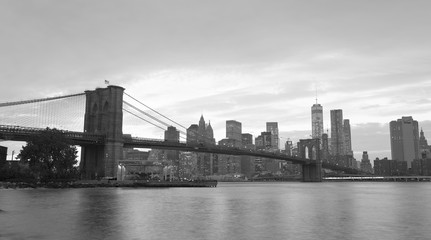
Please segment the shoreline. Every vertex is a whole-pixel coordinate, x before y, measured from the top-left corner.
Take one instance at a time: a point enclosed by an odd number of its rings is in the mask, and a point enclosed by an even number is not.
[[[39,183],[31,182],[0,182],[0,189],[15,189],[34,188],[32,189],[41,188],[59,189],[64,188],[115,188],[119,187],[123,188],[160,188],[183,187],[216,187],[218,182],[210,180],[190,181],[176,181],[172,182],[164,181],[156,181],[134,180],[125,181],[107,180],[81,180],[77,181],[71,181]]]

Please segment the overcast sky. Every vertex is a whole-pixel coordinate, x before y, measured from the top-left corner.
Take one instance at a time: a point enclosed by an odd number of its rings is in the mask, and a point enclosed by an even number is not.
[[[311,133],[311,107],[315,102],[317,88],[318,102],[324,106],[324,128],[330,128],[329,111],[333,109],[343,109],[343,115],[351,122],[353,150],[358,161],[362,152],[368,150],[372,159],[376,157],[390,157],[389,122],[405,116],[413,116],[427,136],[431,136],[430,106],[431,72],[431,1],[405,0],[336,1],[240,0],[111,1],[107,0],[59,1],[1,0],[0,5],[0,102],[37,98],[82,92],[104,86],[105,78],[115,85],[123,86],[129,94],[187,127],[197,122],[202,114],[207,122],[211,121],[217,141],[225,137],[225,121],[233,119],[242,122],[243,131],[257,135],[264,131],[266,122],[278,121],[281,140],[307,138]],[[151,125],[135,128],[125,117],[124,132],[138,136],[160,138],[164,133]]]

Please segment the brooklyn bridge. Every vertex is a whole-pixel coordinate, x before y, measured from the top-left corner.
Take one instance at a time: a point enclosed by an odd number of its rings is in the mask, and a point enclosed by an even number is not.
[[[80,167],[85,179],[93,179],[97,177],[113,177],[117,175],[118,166],[123,157],[123,148],[144,148],[221,154],[259,157],[263,159],[275,159],[301,165],[302,173],[302,181],[307,182],[322,182],[322,168],[356,174],[359,170],[342,167],[321,161],[320,153],[320,139],[303,139],[298,142],[298,156],[290,156],[280,153],[274,153],[250,149],[237,148],[218,145],[175,141],[167,141],[163,139],[152,139],[141,136],[135,136],[133,132],[127,134],[123,133],[123,114],[130,114],[139,118],[132,110],[140,112],[161,123],[166,123],[161,118],[150,115],[140,108],[124,99],[125,95],[139,103],[142,103],[126,93],[124,88],[111,85],[105,88],[100,88],[82,93],[53,97],[13,102],[0,103],[0,109],[24,107],[26,113],[13,116],[6,117],[4,115],[0,121],[0,139],[10,141],[26,141],[32,136],[38,136],[46,127],[59,126],[66,136],[72,143],[81,147],[81,156]],[[76,106],[73,99],[85,97],[83,122],[84,128],[81,132],[70,129],[60,121],[68,120],[65,113],[74,111],[67,108]],[[34,123],[40,115],[48,115],[36,128]],[[46,114],[34,114],[35,111],[41,111]],[[161,116],[165,116],[150,107],[152,111],[156,112]],[[69,104],[61,103],[66,99]]]

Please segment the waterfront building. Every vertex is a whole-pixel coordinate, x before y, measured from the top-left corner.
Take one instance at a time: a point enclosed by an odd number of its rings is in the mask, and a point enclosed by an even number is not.
[[[319,103],[318,105],[317,102],[311,108],[312,128],[312,138],[318,138],[320,139],[323,133],[323,108]]]
[[[242,174],[249,179],[251,179],[255,173],[255,157],[249,156],[241,156],[240,159],[241,159],[240,166],[241,174]]]
[[[1,146],[0,147],[0,168],[6,164],[7,156],[7,147]]]
[[[270,148],[274,150],[279,150],[279,135],[278,122],[267,122],[266,125],[266,131],[271,133],[271,139]]]
[[[192,152],[181,152],[180,155],[180,159],[179,164],[180,162],[179,170],[179,174],[180,178],[185,179],[191,179],[195,176],[197,175],[197,154]]]
[[[153,150],[149,151],[148,161],[162,163],[167,161],[166,155],[164,150],[156,149],[151,149]]]
[[[411,169],[411,164],[414,159],[419,159],[419,139],[418,122],[416,121],[410,116],[404,117],[395,121],[391,121],[390,124],[391,151],[392,159],[407,162],[407,167]]]
[[[226,138],[230,139],[234,139],[240,142],[242,141],[242,125],[240,122],[233,120],[230,120],[226,121]]]
[[[386,158],[382,159],[376,158],[376,160],[374,160],[374,174],[378,176],[404,176],[408,174],[407,162],[405,161],[394,160],[390,160]]]
[[[416,159],[412,161],[412,165],[411,170],[412,175],[429,176],[431,176],[431,158],[423,158],[421,159]]]
[[[124,148],[124,160],[139,161],[144,161],[148,160],[149,154],[149,152],[147,151],[141,151],[136,149]]]
[[[362,171],[372,173],[372,166],[370,161],[369,158],[367,151],[363,151],[362,158],[360,164],[360,168]]]
[[[337,110],[332,110],[330,111],[331,121],[331,155],[337,159],[336,161],[338,161],[338,157],[344,155],[344,137],[343,118],[343,114],[341,109],[335,109]]]

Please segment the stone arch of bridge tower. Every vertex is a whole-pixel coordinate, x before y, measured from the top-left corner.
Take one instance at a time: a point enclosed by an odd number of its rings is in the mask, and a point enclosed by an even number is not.
[[[320,153],[320,146],[319,139],[303,139],[305,140],[300,140],[298,144],[298,150],[300,157],[312,160],[320,160],[319,151]]]
[[[322,179],[321,168],[320,147],[320,143],[319,139],[306,139],[298,141],[298,152],[300,157],[311,160],[309,163],[302,165],[303,181],[308,182],[320,182]]]
[[[308,146],[304,146],[303,155],[305,159],[310,159],[309,150],[308,151]]]
[[[83,173],[83,178],[88,179],[95,179],[103,177],[115,177],[117,173],[118,160],[121,160],[123,152],[123,134],[122,130],[123,118],[123,98],[124,88],[117,86],[109,86],[106,88],[99,88],[93,91],[86,91],[86,106],[84,120],[84,132],[103,134],[106,137],[104,143],[100,145],[92,145],[82,146],[81,153],[81,159],[80,166]]]

